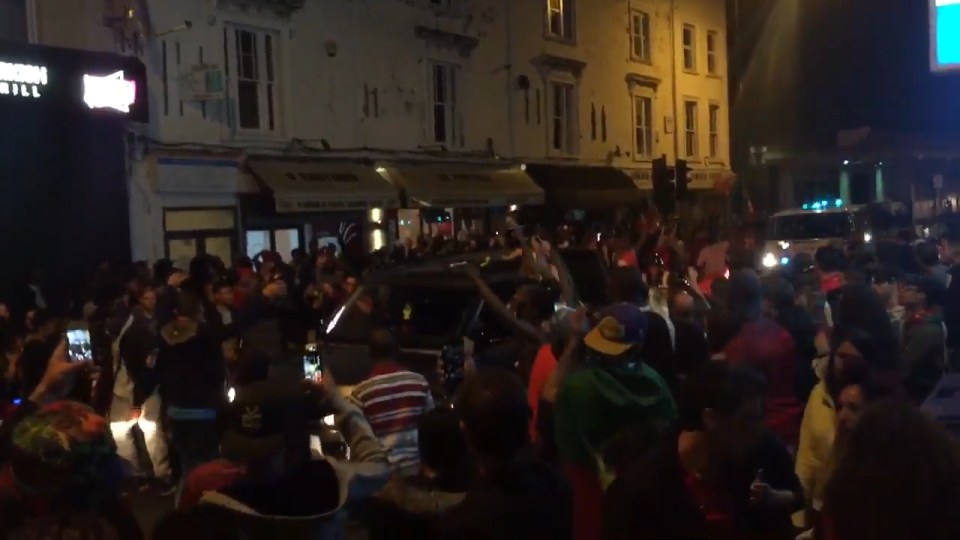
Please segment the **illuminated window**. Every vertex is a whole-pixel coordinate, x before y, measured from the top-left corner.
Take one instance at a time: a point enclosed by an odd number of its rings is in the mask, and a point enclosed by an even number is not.
[[[574,86],[568,83],[550,82],[549,106],[551,111],[551,150],[558,154],[573,155],[576,150],[576,135],[575,128],[576,106],[574,100]]]
[[[457,67],[451,64],[443,63],[430,63],[430,76],[431,122],[432,126],[431,133],[432,142],[447,145],[457,145],[458,132],[456,128],[457,116],[456,92],[457,80]]]
[[[231,86],[234,93],[235,119],[235,127],[241,130],[249,130],[275,132],[279,130],[279,101],[277,69],[278,62],[277,39],[276,34],[242,28],[235,28],[224,34],[227,41],[225,49],[230,57],[229,71],[234,74]]]
[[[698,102],[689,100],[684,102],[684,115],[685,129],[684,148],[686,157],[696,157],[698,154]]]
[[[710,104],[709,109],[709,157],[714,158],[718,157],[719,153],[719,135],[720,107],[716,104]]]
[[[683,56],[683,70],[690,72],[695,72],[697,68],[696,47],[696,28],[691,24],[684,24],[682,34]]]
[[[635,142],[635,158],[650,158],[653,154],[653,134],[652,111],[653,101],[651,97],[645,96],[634,96],[634,120]]]
[[[650,38],[650,18],[648,14],[640,11],[633,11],[631,18],[631,56],[633,60],[645,63],[651,63]]]
[[[574,19],[573,0],[546,0],[547,10],[547,34],[551,37],[567,40],[574,40]]]
[[[719,45],[719,36],[717,32],[713,31],[709,31],[707,34],[707,69],[709,74],[714,75],[718,73],[718,64],[717,57]]]

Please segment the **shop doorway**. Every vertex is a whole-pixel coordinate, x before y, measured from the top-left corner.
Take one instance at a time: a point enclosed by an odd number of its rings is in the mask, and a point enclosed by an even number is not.
[[[297,228],[281,228],[279,229],[267,229],[247,230],[245,237],[245,249],[247,256],[253,258],[265,250],[279,253],[285,262],[290,262],[292,258],[292,251],[302,246],[302,231]]]
[[[187,269],[191,260],[198,255],[209,255],[217,257],[228,267],[233,264],[234,256],[233,239],[232,235],[218,235],[206,233],[191,234],[179,234],[168,234],[166,242],[166,255],[178,268]]]

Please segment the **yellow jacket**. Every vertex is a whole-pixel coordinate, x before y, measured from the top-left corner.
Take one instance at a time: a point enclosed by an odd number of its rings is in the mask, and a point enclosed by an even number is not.
[[[804,490],[807,508],[818,508],[822,500],[823,491],[830,469],[830,462],[836,429],[836,415],[833,401],[826,389],[825,383],[821,380],[811,392],[802,421],[795,470]],[[804,527],[804,512],[797,512],[793,517],[794,526]]]

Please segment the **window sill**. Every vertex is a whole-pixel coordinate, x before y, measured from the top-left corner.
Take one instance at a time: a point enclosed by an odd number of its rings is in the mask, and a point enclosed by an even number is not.
[[[686,74],[695,76],[699,75],[699,72],[695,69],[688,69],[684,68],[682,71]]]
[[[231,142],[248,142],[252,143],[257,142],[280,142],[284,140],[282,134],[276,131],[265,131],[245,129],[240,130],[233,129],[225,140]]]
[[[563,37],[555,35],[548,33],[544,33],[544,39],[548,41],[559,43],[564,45],[573,46],[577,45],[575,38],[571,37]]]
[[[722,80],[725,78],[718,73],[708,73],[706,76],[709,78],[718,80]]]
[[[630,55],[632,56],[628,59],[631,63],[638,64],[650,67],[653,67],[652,60],[648,59],[644,59]]]
[[[636,163],[647,163],[652,164],[653,157],[649,155],[643,155],[637,156],[636,153],[633,157],[633,162]]]

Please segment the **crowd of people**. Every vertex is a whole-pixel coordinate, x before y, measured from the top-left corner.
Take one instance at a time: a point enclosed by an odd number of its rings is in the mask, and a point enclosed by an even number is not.
[[[463,342],[464,382],[448,393],[411,367],[388,320],[382,319],[365,344],[373,366],[360,385],[340,388],[330,370],[317,377],[283,376],[279,367],[303,356],[305,343],[324,340],[319,328],[354,294],[364,277],[333,252],[316,246],[293,253],[289,262],[272,253],[226,265],[200,256],[184,272],[167,261],[121,269],[104,267],[81,303],[62,311],[46,300],[41,282],[31,282],[9,307],[0,306],[3,423],[0,427],[0,538],[343,538],[356,533],[369,538],[700,539],[960,539],[960,458],[956,441],[919,407],[954,365],[960,334],[960,242],[922,243],[915,248],[917,265],[911,275],[839,246],[827,246],[788,273],[760,276],[714,238],[686,251],[667,229],[651,235],[615,234],[597,246],[608,266],[605,305],[579,305],[557,248],[572,239],[541,230],[527,239],[518,226],[503,233],[502,257],[521,259],[522,283],[507,302],[490,289],[479,266],[458,266],[511,337],[476,350],[468,338]],[[175,510],[146,531],[131,510],[129,493],[147,489],[175,497]],[[324,455],[310,444],[316,426],[336,430],[348,449],[343,456]],[[63,338],[66,327],[88,330],[93,360],[77,356]],[[388,257],[408,262],[443,253],[409,243],[396,246]]]

